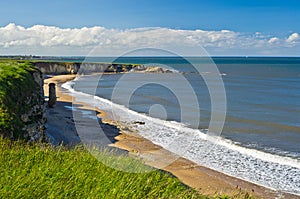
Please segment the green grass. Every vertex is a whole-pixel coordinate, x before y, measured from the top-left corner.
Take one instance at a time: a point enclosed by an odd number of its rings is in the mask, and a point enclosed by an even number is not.
[[[21,120],[21,115],[27,112],[32,107],[34,102],[28,103],[28,96],[29,96],[38,89],[38,85],[33,79],[30,73],[33,73],[36,69],[29,64],[25,62],[21,63],[14,61],[0,61],[0,134],[6,137],[10,137],[13,132],[15,138],[22,137],[22,129],[24,125]]]
[[[3,198],[206,198],[190,188],[184,185],[177,179],[166,173],[159,171],[155,171],[137,174],[124,172],[113,169],[103,164],[82,147],[78,147],[74,149],[56,148],[52,148],[49,146],[40,146],[23,143],[19,141],[11,141],[0,138],[0,162],[1,166],[0,175],[0,197]],[[140,162],[127,157],[121,157],[115,161],[126,162],[131,161],[134,166],[141,169],[145,166]]]

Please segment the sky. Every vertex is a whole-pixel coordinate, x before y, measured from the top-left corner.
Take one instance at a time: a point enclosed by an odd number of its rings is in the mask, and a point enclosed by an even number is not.
[[[17,0],[0,2],[0,54],[25,54],[48,55],[87,55],[96,45],[102,49],[100,53],[117,54],[130,48],[149,47],[165,48],[177,51],[189,49],[193,51],[195,46],[202,46],[210,55],[242,55],[249,56],[253,55],[270,56],[299,56],[300,44],[300,1],[296,0],[187,0],[89,0],[59,0],[45,1],[29,0],[25,1]]]

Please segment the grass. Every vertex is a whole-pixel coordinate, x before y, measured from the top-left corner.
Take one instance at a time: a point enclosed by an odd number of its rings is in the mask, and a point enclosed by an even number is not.
[[[11,141],[0,138],[0,162],[1,166],[0,173],[0,197],[3,198],[208,198],[201,195],[192,189],[184,185],[177,179],[166,173],[158,171],[137,174],[124,172],[113,169],[103,164],[82,147],[78,147],[73,149],[57,148],[53,148],[49,146],[41,146],[24,143],[20,141]],[[146,167],[142,163],[132,159],[133,163],[135,167]],[[123,161],[128,162],[131,158],[127,157],[123,157],[116,161]]]
[[[31,75],[36,69],[30,64],[25,62],[21,63],[14,61],[0,61],[0,134],[7,137],[10,137],[12,132],[15,135],[12,137],[22,137],[22,133],[23,123],[21,120],[21,115],[28,112],[36,101],[28,102],[29,97],[38,89],[38,84],[36,83]]]

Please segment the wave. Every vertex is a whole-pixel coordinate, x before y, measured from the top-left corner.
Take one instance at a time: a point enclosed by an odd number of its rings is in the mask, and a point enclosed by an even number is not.
[[[300,161],[289,157],[282,156],[240,146],[230,140],[219,137],[212,137],[197,129],[193,129],[188,127],[184,124],[174,121],[167,121],[151,117],[143,113],[139,113],[129,109],[122,105],[116,104],[109,100],[97,96],[93,96],[76,90],[74,87],[75,83],[80,84],[80,77],[73,81],[63,84],[62,87],[70,91],[75,96],[85,96],[81,100],[87,103],[94,103],[94,105],[102,110],[111,114],[115,118],[135,128],[141,136],[166,149],[178,155],[186,158],[198,164],[241,179],[273,189],[296,194],[300,194]],[[145,125],[138,125],[134,121],[142,121]]]

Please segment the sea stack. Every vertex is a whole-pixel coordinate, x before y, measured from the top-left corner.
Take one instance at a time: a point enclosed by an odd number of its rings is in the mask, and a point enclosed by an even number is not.
[[[55,85],[56,87],[55,83],[50,83],[49,86],[49,96],[48,107],[53,108],[55,107],[56,101],[56,90]]]

